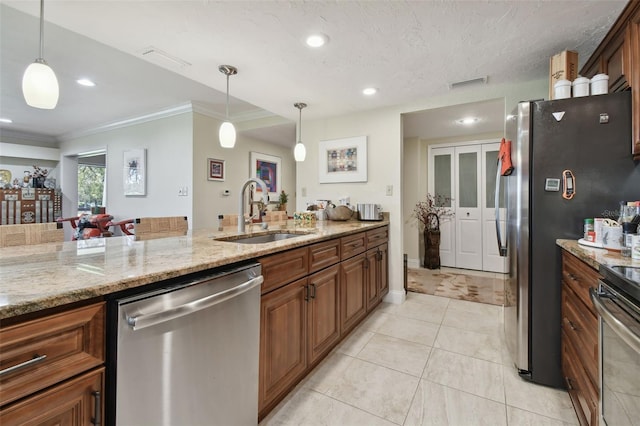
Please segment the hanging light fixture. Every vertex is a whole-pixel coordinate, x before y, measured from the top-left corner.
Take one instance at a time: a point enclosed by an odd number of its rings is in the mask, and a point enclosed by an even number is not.
[[[59,96],[59,86],[56,76],[54,72],[43,58],[44,42],[44,0],[40,0],[40,45],[39,56],[34,62],[28,66],[23,75],[22,86],[23,95],[27,104],[32,107],[44,109],[54,109],[57,104]]]
[[[235,146],[236,138],[236,131],[234,125],[229,120],[229,76],[237,74],[237,68],[230,65],[222,65],[218,67],[220,72],[226,75],[227,79],[226,111],[226,121],[221,124],[219,131],[219,137],[220,145],[225,148],[232,148]]]
[[[306,157],[306,148],[302,142],[301,135],[301,112],[303,108],[307,107],[307,104],[303,103],[295,103],[294,106],[299,109],[299,123],[298,127],[299,131],[299,136],[296,144],[294,148],[294,155],[295,161],[299,162],[303,162]]]

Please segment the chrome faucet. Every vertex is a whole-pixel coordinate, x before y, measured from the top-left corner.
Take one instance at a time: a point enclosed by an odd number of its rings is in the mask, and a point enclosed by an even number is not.
[[[268,206],[268,190],[267,186],[263,180],[256,178],[249,178],[243,185],[240,192],[239,208],[238,225],[238,233],[245,233],[244,208],[244,194],[247,187],[251,182],[254,182],[261,186],[264,206]],[[261,214],[261,212],[258,213]]]

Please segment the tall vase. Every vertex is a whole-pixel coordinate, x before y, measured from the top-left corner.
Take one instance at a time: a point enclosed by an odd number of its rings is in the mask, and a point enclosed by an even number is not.
[[[441,265],[440,264],[439,246],[440,246],[440,230],[433,230],[425,229],[424,234],[424,267],[430,269],[439,269]]]

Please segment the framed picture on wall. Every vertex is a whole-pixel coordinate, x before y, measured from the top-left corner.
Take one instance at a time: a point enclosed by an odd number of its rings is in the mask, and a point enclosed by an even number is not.
[[[225,160],[223,160],[208,158],[207,161],[208,168],[208,172],[207,179],[211,181],[225,181]]]
[[[132,149],[124,151],[123,183],[125,196],[142,196],[146,195],[146,149]]]
[[[367,136],[354,137],[342,139],[319,141],[319,183],[363,182],[367,182]]]
[[[276,200],[282,187],[281,186],[281,176],[282,172],[281,167],[281,161],[280,157],[270,155],[256,152],[250,152],[250,178],[258,178],[264,181],[269,191],[269,196],[272,200]],[[260,187],[256,184],[256,195],[262,196]]]

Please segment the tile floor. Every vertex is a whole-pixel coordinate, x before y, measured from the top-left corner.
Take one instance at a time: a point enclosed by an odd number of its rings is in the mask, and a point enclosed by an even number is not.
[[[454,426],[485,425],[576,425],[577,420],[567,392],[528,383],[519,378],[511,366],[502,337],[502,308],[498,306],[410,292],[402,305],[383,303],[356,329],[262,421],[260,425],[338,425],[342,426],[377,425],[450,425]]]

